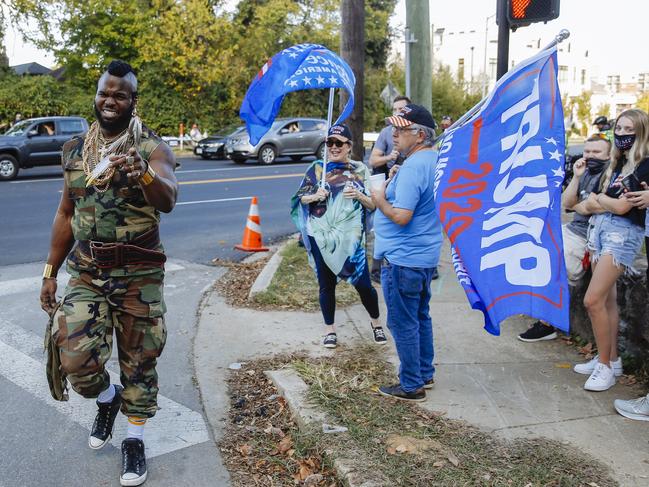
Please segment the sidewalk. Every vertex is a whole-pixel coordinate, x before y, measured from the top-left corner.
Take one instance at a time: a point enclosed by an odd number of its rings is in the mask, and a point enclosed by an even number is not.
[[[649,486],[649,423],[628,420],[617,414],[612,406],[614,398],[635,398],[643,392],[640,388],[617,385],[607,392],[595,393],[582,390],[586,377],[571,372],[572,364],[583,359],[575,351],[558,340],[536,343],[523,343],[515,338],[532,320],[526,317],[510,318],[502,327],[502,336],[494,337],[483,331],[482,313],[470,309],[448,259],[441,261],[440,279],[432,283],[431,313],[435,338],[436,383],[423,407],[436,411],[444,411],[449,418],[462,419],[483,429],[506,438],[525,437],[546,437],[571,444],[611,467],[614,476],[622,486]],[[292,351],[306,351],[315,355],[330,355],[336,353],[321,347],[321,316],[317,313],[287,312],[266,312],[229,308],[218,294],[212,293],[203,307],[194,347],[196,372],[206,413],[216,439],[220,439],[229,405],[225,381],[230,363]],[[361,305],[336,311],[339,342],[344,347],[372,339],[367,316]],[[398,362],[391,338],[388,353],[395,366]],[[386,307],[381,302],[383,318]]]

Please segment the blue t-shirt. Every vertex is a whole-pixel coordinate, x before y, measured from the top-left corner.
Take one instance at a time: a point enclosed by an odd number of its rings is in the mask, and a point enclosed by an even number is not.
[[[386,189],[386,198],[394,207],[413,211],[413,217],[407,225],[403,226],[394,223],[379,210],[375,211],[374,224],[376,238],[374,252],[374,259],[386,258],[391,263],[405,267],[428,268],[437,266],[442,242],[442,227],[436,212],[433,189],[436,163],[438,152],[429,150],[421,150],[408,157]]]

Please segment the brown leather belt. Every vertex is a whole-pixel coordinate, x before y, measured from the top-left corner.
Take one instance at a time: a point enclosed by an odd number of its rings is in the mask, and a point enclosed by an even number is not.
[[[89,256],[97,267],[104,269],[119,267],[126,265],[150,265],[162,267],[166,259],[165,253],[155,250],[160,244],[158,227],[155,227],[133,240],[128,242],[104,242],[89,240],[78,241],[77,245],[80,251]]]

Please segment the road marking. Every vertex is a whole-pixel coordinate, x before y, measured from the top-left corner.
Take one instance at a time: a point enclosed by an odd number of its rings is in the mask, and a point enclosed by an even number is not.
[[[235,178],[215,179],[188,181],[179,182],[180,185],[191,185],[202,184],[219,183],[232,182],[247,181],[262,180],[279,179],[286,178],[303,177],[305,173],[290,173],[292,174],[272,175],[267,176],[245,177]]]
[[[0,282],[0,297],[27,292],[36,291],[40,289],[42,281],[42,276],[33,276],[35,277],[30,277],[8,280]],[[63,268],[59,273],[58,277],[59,289],[64,289],[70,276]],[[165,273],[169,273],[185,269],[184,266],[171,262],[167,262],[165,265]]]
[[[13,181],[9,181],[10,184],[20,184],[36,182],[40,182],[59,181],[63,181],[63,178],[47,178],[43,179],[37,179],[25,180]]]
[[[292,164],[279,164],[264,166],[237,167],[225,168],[198,169],[194,170],[180,170],[176,171],[176,174],[201,173],[202,172],[227,171],[257,170],[264,169],[274,169],[286,167],[291,167],[306,166],[307,163],[296,163]]]
[[[0,355],[3,359],[0,363],[0,375],[67,417],[72,421],[90,431],[96,412],[93,403],[70,391],[70,400],[66,402],[55,401],[50,394],[43,363],[8,345],[0,339]],[[210,440],[209,435],[204,419],[201,414],[163,396],[158,395],[158,405],[160,409],[153,420],[146,425],[146,435],[147,457],[151,458]],[[111,444],[118,450],[126,433],[127,421],[122,415],[117,422]],[[23,330],[21,342],[39,342],[43,340],[33,334]],[[119,384],[119,375],[110,371],[111,382]]]
[[[231,201],[248,200],[252,198],[250,195],[245,197],[227,198],[220,199],[204,200],[192,201],[176,203],[176,206],[185,205],[200,204],[205,203],[209,203],[226,202]]]

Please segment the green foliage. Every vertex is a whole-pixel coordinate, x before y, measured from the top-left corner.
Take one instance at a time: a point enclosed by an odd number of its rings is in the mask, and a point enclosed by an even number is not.
[[[470,94],[465,91],[461,82],[455,80],[452,75],[448,66],[441,66],[435,73],[433,77],[432,89],[433,93],[432,108],[433,117],[438,121],[445,115],[450,115],[454,121],[456,120],[480,101],[481,97],[479,93]]]
[[[582,136],[586,136],[590,127],[591,121],[591,113],[592,109],[591,102],[591,97],[592,93],[589,91],[585,91],[579,95],[571,98],[569,105],[571,109],[574,108],[576,113],[576,120],[580,123],[579,134]]]

